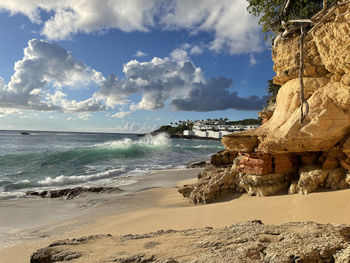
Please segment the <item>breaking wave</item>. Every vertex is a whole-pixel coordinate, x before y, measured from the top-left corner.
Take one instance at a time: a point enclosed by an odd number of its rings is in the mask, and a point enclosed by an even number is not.
[[[211,154],[223,148],[219,141],[208,141],[186,140],[178,138],[170,138],[164,133],[153,136],[149,135],[141,137],[130,134],[96,134],[74,133],[68,134],[38,132],[41,136],[32,136],[16,138],[5,133],[3,142],[7,142],[0,151],[0,199],[7,199],[22,195],[29,190],[40,191],[55,188],[63,188],[75,186],[116,186],[135,183],[138,177],[153,170],[183,167],[192,161],[207,160]]]
[[[79,183],[96,180],[106,178],[120,174],[125,171],[125,168],[120,168],[118,169],[113,169],[98,173],[94,174],[87,175],[71,176],[67,176],[61,175],[53,178],[51,177],[46,177],[38,182],[40,185],[49,186],[57,186],[69,184],[74,184]]]
[[[124,139],[95,144],[85,148],[80,148],[54,154],[47,156],[41,165],[42,167],[46,166],[55,165],[62,163],[73,162],[76,164],[88,164],[97,161],[115,159],[138,158],[147,155],[159,154],[160,152],[168,150],[172,143],[166,134],[158,134],[160,135],[152,136],[148,135],[137,140],[133,140],[129,138],[124,138]]]

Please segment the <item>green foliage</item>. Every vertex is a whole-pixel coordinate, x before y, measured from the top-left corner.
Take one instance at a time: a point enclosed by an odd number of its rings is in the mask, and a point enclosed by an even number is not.
[[[276,34],[279,28],[281,23],[280,16],[279,14],[284,2],[283,0],[247,0],[249,4],[247,8],[248,12],[260,18],[259,22],[263,27],[262,31],[267,34],[271,31]]]
[[[259,22],[263,27],[263,32],[267,35],[277,35],[278,32],[281,31],[281,22],[282,20],[286,22],[293,19],[302,19],[311,18],[313,15],[322,10],[323,6],[323,0],[291,0],[289,6],[285,15],[282,15],[282,11],[284,7],[286,0],[247,0],[249,4],[247,8],[248,12],[258,17],[259,17]],[[336,0],[328,0],[328,5],[332,4]]]
[[[261,125],[262,123],[262,119],[260,118],[256,119],[246,119],[235,121],[230,121],[226,123],[229,125]]]
[[[157,130],[151,133],[159,133],[164,132],[170,135],[178,134],[182,134],[184,130],[190,130],[192,129],[192,125],[181,125],[173,127],[170,125],[163,125]]]
[[[268,105],[270,105],[276,102],[276,97],[281,86],[276,84],[274,84],[272,79],[271,79],[267,81],[268,83],[267,91],[268,93],[268,97],[267,101]]]

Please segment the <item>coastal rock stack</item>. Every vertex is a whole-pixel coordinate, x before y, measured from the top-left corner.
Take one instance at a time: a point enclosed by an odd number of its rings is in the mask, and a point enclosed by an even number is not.
[[[290,37],[283,39],[273,47],[272,55],[275,73],[274,83],[282,86],[278,93],[275,106],[272,114],[264,114],[264,124],[255,130],[233,133],[224,137],[222,141],[225,146],[226,150],[213,156],[211,161],[212,166],[204,170],[195,184],[179,189],[180,193],[187,197],[194,203],[205,203],[212,202],[228,192],[246,192],[252,195],[263,196],[272,195],[283,192],[291,194],[307,194],[322,188],[333,190],[350,188],[350,4],[346,2],[340,2],[313,20],[313,26],[306,35],[304,45],[304,70],[303,74],[304,90],[304,96],[309,105],[309,112],[305,119],[300,123],[300,112],[299,57],[299,46],[300,34],[296,33]]]

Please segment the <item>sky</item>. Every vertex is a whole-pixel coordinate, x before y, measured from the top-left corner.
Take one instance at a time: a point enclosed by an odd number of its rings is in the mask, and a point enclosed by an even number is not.
[[[0,0],[0,31],[2,35],[0,43],[0,129],[67,131],[143,133],[151,131],[171,122],[182,120],[200,120],[210,118],[226,118],[233,120],[255,118],[265,104],[267,80],[274,76],[269,40],[265,41],[256,17],[246,11],[247,4],[246,0],[10,0]]]

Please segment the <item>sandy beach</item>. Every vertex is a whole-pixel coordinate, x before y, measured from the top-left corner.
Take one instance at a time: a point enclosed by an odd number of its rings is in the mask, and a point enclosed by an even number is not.
[[[311,221],[319,223],[350,224],[350,211],[347,201],[350,197],[350,190],[346,190],[331,192],[320,192],[307,195],[284,195],[268,197],[254,197],[246,195],[228,195],[225,199],[213,204],[193,206],[177,192],[176,186],[196,180],[196,176],[201,169],[180,169],[172,170],[156,171],[139,178],[137,184],[122,187],[125,192],[121,195],[88,195],[79,197],[74,200],[47,200],[43,199],[29,200],[18,200],[10,206],[1,203],[0,206],[2,223],[7,218],[7,223],[3,225],[1,237],[3,246],[0,251],[0,262],[29,262],[30,255],[39,248],[45,247],[56,240],[101,234],[109,234],[116,236],[131,234],[141,234],[155,231],[171,229],[179,230],[208,227],[218,228],[240,222],[259,219],[264,223],[277,225],[288,222]],[[20,211],[22,220],[16,218],[15,210]],[[52,210],[40,210],[51,206]],[[12,225],[8,217],[13,217]],[[49,218],[46,223],[42,218]],[[102,250],[104,244],[99,244]],[[57,215],[55,220],[53,215]]]

